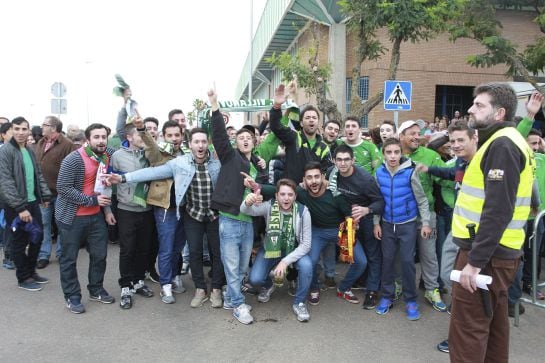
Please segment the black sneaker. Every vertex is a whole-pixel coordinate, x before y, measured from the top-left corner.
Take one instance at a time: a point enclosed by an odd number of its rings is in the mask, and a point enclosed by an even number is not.
[[[149,280],[150,280],[155,283],[159,283],[160,276],[159,275],[155,269],[151,270],[148,275]]]
[[[324,285],[329,289],[336,289],[337,285],[334,277],[325,277],[324,281]]]
[[[245,280],[247,279],[243,279],[242,283],[241,288],[242,293],[244,293],[252,295],[258,295],[259,292],[249,283]]]
[[[140,280],[139,283],[134,286],[135,288],[135,293],[142,296],[147,298],[152,297],[154,296],[154,292],[146,285],[145,285],[143,280]]]
[[[36,268],[38,269],[42,269],[46,267],[49,263],[49,260],[47,259],[40,259],[37,261]]]
[[[447,353],[449,353],[449,349],[448,340],[445,340],[443,341],[437,345],[437,349],[442,352]]]
[[[121,292],[120,303],[120,307],[123,309],[130,309],[132,306],[132,295],[129,287],[124,287]]]
[[[36,273],[34,273],[32,277],[32,278],[36,283],[41,284],[46,284],[50,281],[46,278],[41,276]]]
[[[366,293],[365,299],[363,304],[363,308],[369,310],[371,310],[375,308],[378,302],[378,293],[373,291],[370,291]]]
[[[93,293],[90,294],[90,300],[97,301],[106,304],[110,304],[114,302],[115,302],[115,298],[108,293],[103,287],[102,289],[97,292]]]
[[[511,317],[515,317],[515,304],[508,304],[508,316]],[[519,304],[519,315],[521,315],[525,313],[525,308],[520,302]]]

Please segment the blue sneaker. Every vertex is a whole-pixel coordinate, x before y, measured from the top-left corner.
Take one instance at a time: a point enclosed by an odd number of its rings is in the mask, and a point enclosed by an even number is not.
[[[83,304],[81,303],[81,299],[80,297],[74,296],[75,297],[71,297],[66,300],[66,306],[69,310],[71,312],[75,314],[80,314],[85,312],[85,308]]]
[[[375,309],[376,313],[380,315],[384,315],[389,312],[389,310],[392,306],[392,301],[389,299],[385,298],[381,298],[378,304]]]
[[[14,262],[12,260],[4,258],[3,262],[3,266],[5,269],[14,270],[15,268]]]
[[[408,320],[413,321],[418,320],[420,317],[419,307],[417,303],[415,302],[408,302],[406,305],[406,311]]]

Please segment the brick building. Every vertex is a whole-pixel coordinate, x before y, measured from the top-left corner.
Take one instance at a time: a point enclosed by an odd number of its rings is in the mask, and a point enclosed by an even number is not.
[[[265,6],[248,59],[242,71],[236,95],[246,99],[248,95],[250,67],[252,71],[251,93],[253,98],[271,98],[282,76],[266,62],[265,58],[276,52],[288,51],[294,54],[299,50],[307,48],[312,44],[312,36],[308,26],[311,21],[319,23],[319,55],[320,63],[330,62],[333,70],[329,86],[332,98],[336,102],[344,117],[350,110],[351,69],[355,66],[356,38],[347,32],[336,2],[332,0],[269,0]],[[399,121],[421,118],[430,121],[436,116],[446,115],[451,118],[455,110],[460,110],[464,115],[471,104],[473,87],[483,82],[496,81],[517,81],[505,76],[506,67],[474,68],[467,64],[467,56],[483,52],[484,48],[474,41],[462,39],[454,43],[450,42],[446,33],[431,40],[415,44],[409,42],[401,44],[401,56],[396,79],[412,82],[412,111],[400,112]],[[497,18],[503,25],[503,35],[522,48],[542,35],[538,27],[533,21],[536,13],[528,11],[497,10]],[[359,86],[360,95],[365,99],[383,89],[390,60],[390,55],[388,51],[380,60],[362,64]],[[384,110],[381,102],[370,113],[365,121],[371,127],[383,120],[393,118],[393,112]],[[391,48],[385,30],[377,33],[384,46]],[[308,99],[301,91],[299,102],[315,103],[315,99]]]

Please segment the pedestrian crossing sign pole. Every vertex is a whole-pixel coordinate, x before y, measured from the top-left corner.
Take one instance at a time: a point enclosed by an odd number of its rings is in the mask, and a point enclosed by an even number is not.
[[[387,80],[385,81],[383,102],[384,106],[384,110],[394,111],[394,122],[397,128],[398,126],[398,111],[411,111],[412,87],[412,82],[408,81]]]

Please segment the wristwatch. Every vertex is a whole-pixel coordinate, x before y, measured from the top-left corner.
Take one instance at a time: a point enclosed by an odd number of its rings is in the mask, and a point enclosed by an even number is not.
[[[126,183],[126,176],[125,175],[121,175],[121,183]]]

